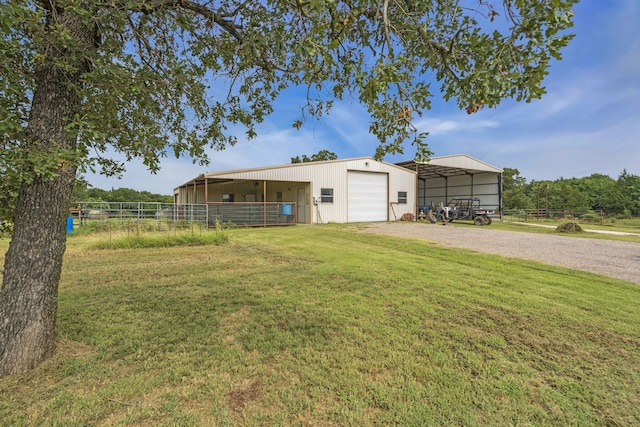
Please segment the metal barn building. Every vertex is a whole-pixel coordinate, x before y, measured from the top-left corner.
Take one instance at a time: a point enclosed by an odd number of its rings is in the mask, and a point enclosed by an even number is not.
[[[479,197],[482,207],[499,212],[502,204],[501,183],[502,170],[467,155],[432,157],[428,162],[405,161],[394,165],[367,157],[330,161],[290,164],[278,166],[205,173],[174,189],[174,201],[177,206],[197,204],[206,206],[208,224],[218,221],[249,225],[275,225],[301,223],[308,224],[333,222],[337,223],[387,221],[399,220],[406,214],[417,215],[419,208],[428,207],[433,209],[455,197]]]
[[[407,213],[412,214],[416,212],[416,172],[400,166],[374,160],[369,157],[342,160],[302,163],[260,168],[205,173],[174,189],[174,200],[176,205],[193,204],[207,204],[209,224],[216,219],[245,225],[272,225],[294,223],[363,222],[397,220]]]

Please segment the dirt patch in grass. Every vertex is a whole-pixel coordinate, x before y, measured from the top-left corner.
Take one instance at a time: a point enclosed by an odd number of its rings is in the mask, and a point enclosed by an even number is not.
[[[259,399],[262,393],[261,392],[262,388],[260,379],[255,378],[251,379],[248,379],[238,384],[236,384],[229,394],[228,397],[229,406],[235,411],[241,410],[243,407],[251,402]]]

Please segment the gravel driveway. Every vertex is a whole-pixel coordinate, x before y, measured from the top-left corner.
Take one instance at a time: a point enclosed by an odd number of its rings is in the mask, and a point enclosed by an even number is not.
[[[600,274],[640,284],[640,243],[595,239],[576,238],[543,234],[497,230],[487,227],[459,227],[411,222],[394,222],[392,223],[373,223],[368,225],[364,232],[430,240],[445,246],[464,248],[482,252],[499,254],[510,257],[535,260],[549,264],[572,268]]]

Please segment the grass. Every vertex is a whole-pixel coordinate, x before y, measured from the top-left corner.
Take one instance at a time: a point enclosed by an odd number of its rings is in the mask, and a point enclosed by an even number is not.
[[[179,246],[218,245],[228,242],[228,237],[224,229],[221,224],[217,224],[214,230],[207,230],[203,229],[190,231],[186,230],[180,231],[175,230],[162,232],[144,232],[138,233],[120,232],[116,233],[110,232],[108,239],[101,238],[90,245],[91,249],[144,249]]]
[[[583,228],[597,230],[619,231],[633,233],[640,233],[640,220],[639,216],[634,218],[623,219],[615,218],[605,218],[603,224],[596,222],[588,222],[575,219]],[[503,224],[519,225],[512,222],[534,225],[537,224],[548,225],[552,225],[556,226],[573,220],[569,219],[536,219],[525,221],[521,218],[510,216],[505,216]]]
[[[57,355],[32,372],[0,379],[0,417],[5,425],[410,425],[632,425],[640,423],[640,286],[592,274],[525,261],[445,248],[428,242],[360,234],[354,226],[330,225],[326,226],[228,230],[229,243],[221,245],[102,250],[91,249],[95,242],[87,236],[70,237],[60,289]]]
[[[526,223],[515,223],[504,221],[494,221],[489,227],[502,230],[555,235],[561,234],[565,236],[583,238],[635,242],[640,243],[640,236],[634,235],[624,235],[602,234],[585,231],[581,233],[559,233],[554,229],[565,222],[553,221],[548,221],[543,221]],[[628,226],[607,225],[603,226],[591,224],[579,224],[585,230],[598,230],[627,232],[640,234],[640,230],[632,228]],[[454,221],[450,225],[475,227],[473,224]],[[540,227],[536,225],[550,225],[555,228]]]

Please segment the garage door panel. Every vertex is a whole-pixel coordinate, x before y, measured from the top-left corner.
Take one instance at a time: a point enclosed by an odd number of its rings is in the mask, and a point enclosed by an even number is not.
[[[388,199],[388,174],[349,171],[348,174],[348,222],[386,221],[388,218],[388,211],[387,207]]]

